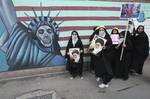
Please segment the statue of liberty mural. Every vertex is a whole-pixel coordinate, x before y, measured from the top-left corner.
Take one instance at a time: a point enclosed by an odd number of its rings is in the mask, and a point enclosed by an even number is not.
[[[58,24],[50,17],[50,11],[49,11],[47,16],[43,16],[43,12],[41,10],[41,16],[37,16],[37,15],[33,8],[33,12],[36,18],[32,19],[31,19],[29,15],[26,13],[25,13],[28,17],[30,20],[30,22],[27,26],[20,22],[17,22],[16,19],[16,12],[14,8],[13,4],[11,0],[1,0],[0,3],[1,10],[0,13],[1,18],[4,24],[6,29],[7,29],[6,33],[3,33],[5,37],[5,39],[1,40],[3,44],[2,43],[1,48],[5,51],[6,55],[7,64],[9,65],[9,70],[15,70],[31,68],[43,67],[50,66],[56,66],[60,65],[65,64],[65,58],[61,55],[60,51],[60,47],[58,43],[58,39],[59,33],[58,27],[62,22]],[[59,13],[55,16],[57,17]],[[4,8],[8,7],[7,8],[7,9]]]

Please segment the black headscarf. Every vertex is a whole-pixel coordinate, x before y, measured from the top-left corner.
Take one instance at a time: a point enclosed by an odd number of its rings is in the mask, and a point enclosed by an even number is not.
[[[144,26],[143,25],[139,25],[136,30],[135,33],[139,33],[138,29],[141,27],[143,28],[143,32],[141,33],[145,33],[144,28]]]
[[[72,42],[72,34],[75,32],[77,35],[78,40],[81,41],[80,37],[77,31],[73,30],[71,33],[71,35],[69,41],[70,42]]]
[[[113,28],[111,32],[111,34],[119,34],[119,30],[117,28]],[[114,30],[118,31],[116,32],[118,33],[113,33]]]

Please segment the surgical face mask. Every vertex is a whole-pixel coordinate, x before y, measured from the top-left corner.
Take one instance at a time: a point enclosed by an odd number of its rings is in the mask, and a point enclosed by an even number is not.
[[[99,31],[99,36],[104,37],[105,37],[105,33],[106,35],[105,31]]]

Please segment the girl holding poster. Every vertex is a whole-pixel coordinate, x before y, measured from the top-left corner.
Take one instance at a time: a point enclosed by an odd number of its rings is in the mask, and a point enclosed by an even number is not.
[[[111,52],[111,62],[112,66],[111,64],[112,68],[112,70],[115,77],[116,74],[116,66],[119,61],[120,55],[120,54],[117,47],[119,44],[120,39],[118,27],[117,29],[116,27],[112,29],[110,36],[112,40],[112,44],[113,44]]]
[[[81,78],[82,80],[83,78],[82,72],[83,66],[83,52],[84,54],[83,46],[82,42],[77,31],[72,31],[69,41],[66,48],[66,54],[65,56],[67,60],[66,68],[70,73],[72,76],[70,79],[72,79],[76,77],[78,74]]]
[[[109,86],[108,84],[111,80],[113,76],[112,75],[112,71],[110,61],[110,52],[112,44],[111,38],[110,37],[106,30],[107,29],[103,26],[99,26],[94,30],[96,31],[92,34],[91,39],[94,38],[95,35],[97,35],[107,40],[105,45],[102,44],[103,46],[102,50],[98,53],[95,55],[94,53],[95,57],[94,59],[96,60],[92,60],[95,62],[93,62],[95,67],[95,76],[98,78],[95,80],[99,81],[101,77],[102,82],[99,85],[100,88],[105,88]]]

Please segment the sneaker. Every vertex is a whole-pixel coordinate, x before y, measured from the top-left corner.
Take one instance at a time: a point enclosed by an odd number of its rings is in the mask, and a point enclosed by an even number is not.
[[[104,85],[103,83],[99,85],[99,88],[105,88],[105,83]]]
[[[98,86],[101,88],[108,88],[110,86],[107,84],[103,84],[103,83]]]
[[[70,77],[71,80],[75,78],[71,77]]]
[[[105,84],[105,87],[108,88],[110,86],[107,84]]]
[[[100,81],[100,77],[97,77],[96,80],[97,82]]]
[[[80,77],[81,80],[85,79],[83,78],[85,77]]]

